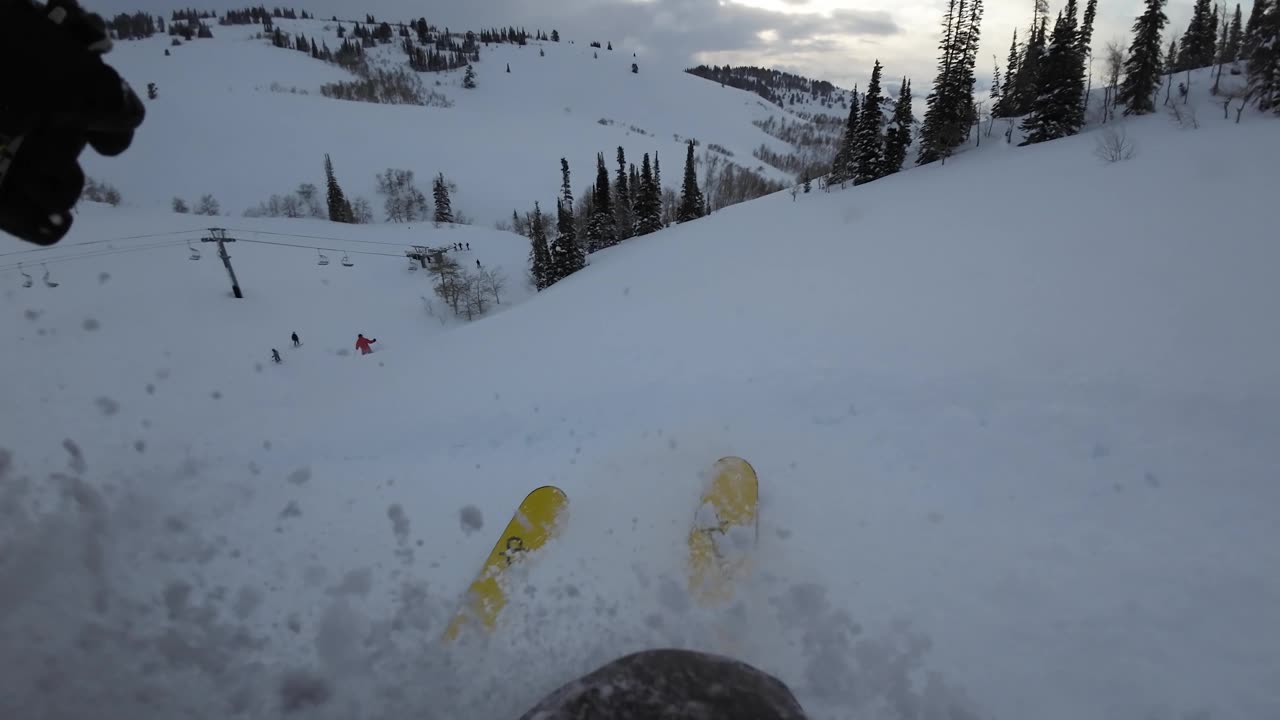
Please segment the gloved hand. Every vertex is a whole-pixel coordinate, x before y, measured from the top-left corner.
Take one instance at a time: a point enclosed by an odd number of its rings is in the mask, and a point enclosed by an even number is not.
[[[74,0],[52,0],[42,7],[29,0],[0,0],[0,66],[13,69],[0,88],[0,229],[36,244],[51,245],[63,238],[72,225],[71,209],[79,199],[85,180],[78,158],[87,144],[105,156],[117,156],[131,145],[134,133],[145,117],[144,105],[130,87],[101,57],[113,47],[102,18],[84,11]]]

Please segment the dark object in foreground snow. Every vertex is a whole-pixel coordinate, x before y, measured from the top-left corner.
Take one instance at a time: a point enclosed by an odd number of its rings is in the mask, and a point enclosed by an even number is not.
[[[787,686],[775,677],[744,663],[726,657],[698,652],[672,649],[660,649],[640,652],[617,659],[588,674],[561,687],[523,715],[520,720],[648,720],[654,718],[677,720],[805,720],[804,711]]]

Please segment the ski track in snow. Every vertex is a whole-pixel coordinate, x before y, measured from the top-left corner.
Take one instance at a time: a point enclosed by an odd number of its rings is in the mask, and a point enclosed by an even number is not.
[[[948,162],[831,195],[774,196],[595,255],[592,267],[533,300],[518,280],[528,248],[522,238],[481,228],[340,227],[313,221],[224,219],[238,233],[284,232],[400,243],[465,241],[513,277],[511,301],[492,317],[466,327],[425,313],[426,281],[395,258],[358,257],[355,268],[318,267],[309,252],[244,243],[231,250],[248,297],[235,302],[212,252],[193,264],[184,245],[52,265],[61,286],[20,289],[16,271],[0,273],[0,368],[0,717],[512,718],[565,681],[629,651],[665,645],[727,651],[783,678],[814,718],[1107,718],[1250,720],[1280,714],[1280,553],[1275,526],[1280,342],[1270,330],[1277,302],[1267,169],[1243,159],[1276,142],[1274,121],[1208,122],[1199,131],[1181,131],[1159,116],[1128,122],[1140,156],[1110,167],[1092,157],[1093,135],[1018,150],[995,142]],[[762,478],[758,571],[725,612],[695,610],[683,590],[682,552],[705,468],[728,453],[748,457]],[[519,574],[495,635],[446,649],[436,639],[520,497],[548,482],[569,494],[571,518],[562,536]],[[200,228],[207,218],[86,205],[70,239],[45,257],[75,255],[82,241]],[[193,196],[206,176],[176,171],[154,178]],[[350,122],[385,110],[309,98]],[[174,145],[144,140],[133,160],[141,168]],[[380,339],[371,357],[350,352],[357,331]],[[555,192],[555,163],[538,161],[539,187]],[[302,138],[315,159],[328,148]],[[0,252],[27,249],[3,238]]]

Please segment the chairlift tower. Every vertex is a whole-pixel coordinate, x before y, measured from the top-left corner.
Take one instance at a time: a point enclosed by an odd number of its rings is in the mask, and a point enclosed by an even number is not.
[[[217,243],[218,247],[219,256],[222,260],[231,280],[233,294],[235,298],[242,299],[243,295],[241,289],[230,261],[230,257],[226,250],[225,243],[237,241],[236,239],[227,237],[225,229],[219,228],[209,228],[210,237],[202,238],[200,242],[212,242]]]

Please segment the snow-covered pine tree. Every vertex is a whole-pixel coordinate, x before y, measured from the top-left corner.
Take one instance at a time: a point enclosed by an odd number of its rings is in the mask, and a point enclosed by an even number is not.
[[[452,212],[448,184],[441,172],[433,180],[433,199],[435,207],[433,219],[435,223],[454,223],[454,216]]]
[[[1251,58],[1259,42],[1259,32],[1271,3],[1277,2],[1277,0],[1254,0],[1244,33],[1241,50],[1241,57],[1247,60]]]
[[[617,241],[612,205],[609,175],[602,153],[597,153],[597,172],[596,181],[592,191],[592,210],[587,223],[586,234],[586,249],[589,254],[614,245]]]
[[[1036,99],[1040,82],[1039,77],[1045,54],[1047,50],[1048,36],[1047,16],[1042,15],[1038,27],[1033,28],[1032,39],[1027,48],[1022,63],[1023,72],[1019,78],[1019,115],[1029,113]]]
[[[1001,75],[997,57],[993,55],[993,75],[989,90],[989,98],[993,108],[999,103],[1001,95]]]
[[[468,63],[463,80],[463,87],[466,89],[472,89],[476,88],[476,74],[473,66]]]
[[[1216,39],[1216,24],[1212,18],[1209,0],[1196,0],[1190,21],[1181,41],[1178,71],[1200,68],[1212,64],[1214,55],[1214,46]]]
[[[1240,4],[1237,4],[1231,21],[1226,44],[1223,50],[1223,56],[1226,62],[1235,62],[1240,59],[1244,35],[1243,28],[1241,8]]]
[[[618,168],[613,188],[613,205],[615,234],[618,241],[634,236],[634,229],[633,192],[630,185],[629,176],[624,150],[622,146],[618,146],[617,151]]]
[[[629,175],[628,188],[630,192],[632,205],[632,216],[633,220],[630,234],[633,236],[636,234],[635,229],[638,222],[638,210],[636,206],[639,201],[639,197],[641,189],[640,176],[640,172],[634,163],[629,163]]]
[[[927,99],[927,108],[920,134],[920,150],[917,165],[945,159],[953,149],[963,143],[976,117],[972,99],[975,80],[974,74],[982,13],[982,0],[950,0],[944,20],[944,33],[939,62],[939,71],[933,90]]]
[[[1077,133],[1080,126],[1080,103],[1083,81],[1079,71],[1077,51],[1079,47],[1075,22],[1076,0],[1069,0],[1066,9],[1057,18],[1040,74],[1040,89],[1031,112],[1022,124],[1022,128],[1027,135],[1024,145],[1056,139]]]
[[[874,64],[867,92],[865,94],[856,134],[854,148],[854,169],[853,180],[855,185],[872,181],[888,173],[884,165],[884,140],[881,127],[883,119],[881,108],[882,99],[880,86],[882,67],[877,58]]]
[[[1252,97],[1256,99],[1259,109],[1265,111],[1271,110],[1280,115],[1280,2],[1273,0],[1265,14],[1257,23],[1255,30],[1255,43],[1252,54],[1249,59],[1249,90]]]
[[[703,217],[704,201],[703,195],[697,184],[697,179],[694,144],[691,139],[687,144],[687,154],[679,208],[677,215],[677,223],[683,223]]]
[[[535,202],[535,209],[530,224],[530,238],[531,242],[530,259],[530,274],[536,290],[540,291],[550,286],[553,281],[553,272],[551,255],[546,236],[545,221],[540,209],[540,205]]]
[[[329,154],[325,154],[324,166],[327,187],[326,194],[328,213],[330,221],[348,223],[352,222],[349,205],[343,192],[336,178],[335,172]]]
[[[648,153],[644,153],[640,174],[640,188],[638,192],[635,206],[636,224],[636,235],[646,235],[662,229],[661,214],[661,199],[652,172]]]
[[[1085,87],[1079,101],[1077,112],[1079,119],[1079,126],[1083,127],[1087,113],[1092,76],[1091,67],[1093,27],[1096,18],[1097,0],[1088,0],[1083,19],[1078,29],[1077,38],[1076,61],[1079,68],[1079,72],[1085,79]]]
[[[896,173],[901,170],[911,143],[914,120],[910,81],[904,77],[892,118],[885,134],[885,143],[884,166],[886,174]]]
[[[832,169],[827,180],[831,184],[841,184],[852,179],[855,167],[854,163],[856,138],[859,118],[860,106],[856,85],[853,92],[845,128],[835,157],[832,163]]]
[[[1017,37],[1017,31],[1015,27],[1006,65],[1006,69],[999,99],[993,106],[992,112],[994,117],[1009,117],[1017,114],[1017,95],[1016,86],[1021,58]]]
[[[1145,0],[1146,10],[1135,21],[1133,27],[1134,35],[1125,64],[1125,77],[1118,91],[1117,101],[1126,104],[1125,115],[1138,115],[1154,112],[1154,94],[1159,84],[1161,73],[1161,33],[1167,21],[1167,17],[1163,10],[1165,0]]]
[[[561,195],[557,202],[557,237],[550,245],[552,271],[550,279],[551,284],[585,267],[585,255],[578,243],[573,206],[574,200],[570,182],[570,170],[566,159],[561,159],[562,180]]]
[[[659,153],[655,150],[654,156],[653,173],[654,183],[657,193],[657,197],[661,198],[663,187],[661,179],[661,173]]]

